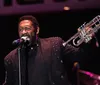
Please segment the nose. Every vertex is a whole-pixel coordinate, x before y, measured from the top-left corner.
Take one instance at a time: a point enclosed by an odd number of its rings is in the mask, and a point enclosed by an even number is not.
[[[22,32],[23,34],[28,32],[24,29]]]

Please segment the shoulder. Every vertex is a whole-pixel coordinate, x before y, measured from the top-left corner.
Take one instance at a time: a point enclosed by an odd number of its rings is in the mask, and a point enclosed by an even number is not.
[[[46,41],[53,42],[63,42],[64,40],[60,37],[51,37],[47,38],[41,38],[42,41]]]
[[[46,46],[57,47],[61,47],[63,42],[64,42],[62,38],[60,37],[48,37],[50,38],[45,38],[41,39],[41,43],[44,47],[44,44]]]
[[[5,56],[4,61],[12,61],[14,57],[17,53],[17,48],[15,49],[10,52]]]

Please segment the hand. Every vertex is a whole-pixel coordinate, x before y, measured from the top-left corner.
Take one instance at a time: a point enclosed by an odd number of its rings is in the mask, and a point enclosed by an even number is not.
[[[88,37],[93,37],[95,34],[92,28],[88,27],[84,28],[84,29],[86,33],[86,35],[90,36]]]
[[[78,32],[83,32],[84,31],[86,35],[91,36],[89,37],[93,37],[95,34],[92,28],[88,27],[82,29],[78,28]]]
[[[90,41],[95,34],[92,28],[88,27],[85,27],[82,29],[79,28],[78,31],[80,34],[81,38],[83,38],[86,43]]]

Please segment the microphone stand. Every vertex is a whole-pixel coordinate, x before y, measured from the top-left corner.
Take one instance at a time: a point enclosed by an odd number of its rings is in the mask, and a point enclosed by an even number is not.
[[[28,48],[28,47],[30,40],[28,36],[22,36],[21,39],[14,40],[12,44],[15,45],[19,45],[17,50],[18,54],[18,62],[19,60],[18,65],[18,69],[19,67],[18,73],[19,71],[18,77],[19,75],[18,79],[19,77],[19,83],[18,81],[19,85],[27,85],[28,84],[27,80],[28,82],[27,77],[28,76],[27,69],[28,71],[27,66],[27,62],[28,58],[27,60],[28,56],[28,52],[27,54]],[[23,67],[22,68],[22,66],[23,66]]]
[[[79,70],[80,67],[78,62],[75,62],[74,65],[74,67],[76,75],[76,85],[80,85],[80,81],[79,72],[80,68]]]
[[[18,69],[19,75],[19,85],[22,85],[21,76],[21,63],[20,56],[21,58],[20,54],[21,48],[19,46],[18,51],[18,60],[19,60],[18,64],[19,70]]]
[[[27,85],[27,73],[26,72],[27,72],[27,59],[26,58],[27,58],[27,54],[26,51],[27,51],[27,45],[22,44],[18,47],[18,60],[20,61],[18,62],[18,67],[19,67],[18,73],[19,72],[19,85]],[[23,55],[21,56],[21,51]],[[22,76],[22,75],[24,75]],[[23,53],[24,53],[24,54]],[[24,55],[24,56],[23,55]],[[22,67],[23,66],[23,67]],[[24,76],[24,77],[23,77]]]
[[[77,80],[77,85],[80,85],[80,80],[79,73],[79,69],[78,67],[76,72]]]

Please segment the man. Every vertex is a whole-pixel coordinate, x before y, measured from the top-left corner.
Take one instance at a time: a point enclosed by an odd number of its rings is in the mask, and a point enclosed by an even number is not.
[[[66,71],[64,67],[65,55],[66,57],[73,56],[77,56],[75,55],[79,52],[79,48],[73,47],[72,45],[68,44],[67,43],[64,47],[63,45],[64,41],[61,38],[57,37],[53,37],[42,39],[38,37],[39,31],[39,25],[35,17],[27,15],[26,16],[22,16],[19,21],[18,30],[20,39],[22,39],[16,44],[19,44],[18,48],[17,48],[12,51],[6,56],[4,60],[5,60],[5,64],[6,72],[5,82],[3,85],[39,85],[70,85],[69,81],[68,80]],[[20,47],[20,52],[19,50]]]

